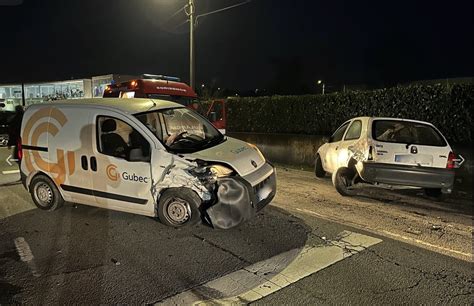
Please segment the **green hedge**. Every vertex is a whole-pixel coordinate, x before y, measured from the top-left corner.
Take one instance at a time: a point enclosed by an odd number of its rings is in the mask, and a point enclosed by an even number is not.
[[[228,101],[228,116],[227,131],[232,132],[278,133],[287,133],[325,135],[332,133],[343,121],[358,116],[378,116],[404,118],[420,120],[431,122],[440,129],[450,142],[472,142],[472,126],[473,122],[472,113],[474,101],[474,85],[466,84],[447,87],[442,85],[398,87],[370,91],[339,93],[324,95],[251,97]]]

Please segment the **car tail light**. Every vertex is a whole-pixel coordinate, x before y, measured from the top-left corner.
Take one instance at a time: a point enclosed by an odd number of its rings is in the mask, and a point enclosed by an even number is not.
[[[22,148],[22,144],[21,137],[19,137],[17,141],[17,154],[16,159],[17,157],[18,161],[21,161],[23,156]]]
[[[448,156],[447,164],[446,168],[449,169],[453,169],[457,166],[455,165],[456,155],[452,152],[450,152]]]

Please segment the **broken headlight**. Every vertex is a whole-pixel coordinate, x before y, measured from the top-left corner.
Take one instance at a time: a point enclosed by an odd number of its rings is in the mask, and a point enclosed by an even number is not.
[[[210,165],[204,166],[205,165],[193,169],[193,173],[203,184],[208,190],[213,190],[218,178],[228,177],[234,174],[234,170],[230,168],[220,165]]]
[[[227,167],[220,165],[214,165],[208,167],[209,171],[217,178],[227,177],[232,175],[234,172],[235,171]]]

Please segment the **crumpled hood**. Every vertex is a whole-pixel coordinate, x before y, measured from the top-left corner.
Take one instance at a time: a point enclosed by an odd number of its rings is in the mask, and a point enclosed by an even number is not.
[[[213,162],[211,161],[218,162],[230,165],[241,177],[249,174],[256,170],[265,164],[265,159],[251,146],[245,142],[229,137],[227,137],[227,140],[216,146],[197,152],[190,154],[185,154],[185,158],[198,159]]]

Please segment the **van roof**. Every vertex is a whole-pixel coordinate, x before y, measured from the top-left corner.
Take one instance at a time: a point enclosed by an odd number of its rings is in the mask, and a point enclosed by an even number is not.
[[[74,106],[81,107],[86,106],[93,107],[106,108],[118,110],[129,114],[133,114],[150,111],[171,108],[184,108],[184,106],[174,102],[156,99],[138,98],[129,99],[119,98],[87,98],[85,99],[80,99],[60,100],[42,104],[36,104],[29,106],[34,108],[39,107],[44,107],[53,106],[57,107],[68,106]]]

